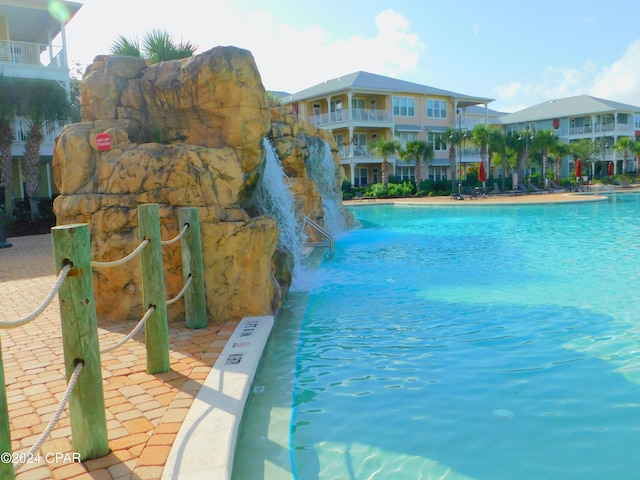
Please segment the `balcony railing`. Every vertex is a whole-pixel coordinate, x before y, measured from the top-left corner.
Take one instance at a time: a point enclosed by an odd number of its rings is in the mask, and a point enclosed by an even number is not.
[[[53,46],[49,49],[49,45],[14,41],[0,40],[0,63],[8,63],[18,65],[24,65],[61,68],[65,67],[62,52],[62,47]]]
[[[59,134],[61,130],[68,122],[52,121],[45,121],[42,131],[43,138],[42,143],[43,145],[48,144],[55,144],[55,139]],[[14,127],[14,145],[26,143],[27,137],[30,130],[30,126],[26,118],[15,118]]]
[[[333,123],[352,121],[362,122],[385,123],[392,122],[392,117],[391,112],[385,110],[365,109],[343,109],[332,112],[311,116],[310,123],[317,126],[327,125]]]
[[[628,131],[633,131],[635,128],[634,124],[630,123],[614,123],[601,125],[600,124],[592,125],[588,125],[576,127],[571,127],[568,134],[573,135],[588,134],[596,132]]]
[[[341,158],[347,158],[351,156],[359,158],[370,157],[374,156],[369,150],[367,146],[354,145],[352,146],[345,146],[339,147],[339,154]]]

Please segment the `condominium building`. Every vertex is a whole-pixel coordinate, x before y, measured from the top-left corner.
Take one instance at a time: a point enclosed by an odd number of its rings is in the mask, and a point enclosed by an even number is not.
[[[0,73],[6,77],[54,80],[69,94],[70,90],[70,80],[65,29],[66,25],[82,6],[80,3],[66,1],[28,0],[0,0]],[[43,131],[44,136],[41,148],[40,197],[51,197],[55,189],[52,182],[51,161],[55,139],[63,125],[57,122],[48,122]],[[13,192],[14,198],[24,198],[24,193],[20,158],[24,153],[25,140],[29,130],[26,119],[18,117],[14,122],[14,131],[15,137],[12,149],[14,159]]]
[[[640,133],[640,107],[598,98],[587,95],[580,95],[546,101],[537,105],[516,112],[502,116],[500,120],[507,134],[519,134],[524,131],[529,131],[531,136],[535,136],[535,132],[542,129],[551,130],[563,142],[569,144],[585,139],[593,142],[593,156],[586,160],[583,170],[589,177],[606,175],[608,162],[613,162],[613,174],[626,174],[638,171],[638,161],[629,150],[626,155],[634,161],[627,162],[626,171],[623,171],[623,153],[613,148],[621,137],[628,137],[633,141]],[[573,158],[569,156],[563,159],[562,164],[561,178],[571,177],[575,167]],[[530,165],[528,174],[533,173],[537,167]]]
[[[493,99],[466,95],[366,72],[360,71],[333,79],[293,94],[281,97],[283,104],[290,107],[302,120],[332,133],[338,145],[341,165],[345,168],[346,177],[354,185],[367,185],[381,181],[381,158],[369,151],[369,144],[379,138],[397,139],[403,148],[412,140],[425,140],[434,147],[434,159],[421,173],[422,179],[443,180],[449,179],[456,173],[451,171],[448,155],[448,143],[444,133],[447,128],[470,130],[478,123],[497,123],[500,113],[488,109],[488,105]],[[414,179],[414,165],[400,160],[397,154],[388,159],[393,168],[393,175],[404,180]],[[465,147],[461,149],[460,163],[479,162],[479,156],[475,147]]]

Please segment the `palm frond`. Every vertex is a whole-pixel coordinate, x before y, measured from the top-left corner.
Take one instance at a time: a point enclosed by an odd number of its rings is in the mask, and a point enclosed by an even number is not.
[[[113,43],[110,50],[113,55],[131,56],[140,58],[141,56],[140,46],[137,38],[132,39],[128,39],[121,34]]]

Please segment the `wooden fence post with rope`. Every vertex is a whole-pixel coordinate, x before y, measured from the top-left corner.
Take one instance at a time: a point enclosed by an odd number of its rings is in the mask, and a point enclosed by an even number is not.
[[[13,479],[15,475],[14,468],[12,461],[5,461],[7,457],[7,454],[11,455],[11,447],[10,424],[8,413],[4,372],[2,360],[2,355],[1,342],[0,345],[0,454],[6,456],[0,462],[0,479]],[[9,460],[11,460],[13,456],[9,456]]]
[[[165,284],[160,233],[159,208],[157,204],[138,205],[139,239],[142,243],[146,238],[150,242],[141,253],[141,261],[143,300],[145,308],[153,306],[154,310],[145,325],[145,338],[147,357],[147,373],[152,374],[167,372],[170,368],[168,327]]]
[[[103,457],[109,453],[103,385],[98,336],[97,323],[90,254],[90,240],[88,224],[74,224],[54,227],[51,230],[52,234],[54,261],[57,272],[70,262],[73,266],[58,293],[59,297],[66,377],[68,382],[80,362],[84,363],[76,385],[69,398],[69,409],[73,450],[79,453],[81,460]]]
[[[185,284],[191,276],[191,287],[185,293],[185,318],[187,327],[196,329],[205,328],[208,324],[204,284],[203,259],[200,234],[199,213],[198,208],[184,207],[178,209],[179,225],[189,224],[188,228],[181,243],[181,249],[183,277]]]

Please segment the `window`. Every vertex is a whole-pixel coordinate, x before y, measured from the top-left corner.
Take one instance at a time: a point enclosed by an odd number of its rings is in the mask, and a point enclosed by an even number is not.
[[[367,184],[367,168],[365,167],[356,167],[355,170],[355,185],[358,186],[366,186]]]
[[[635,129],[638,130],[640,129],[640,114],[635,114]]]
[[[412,117],[415,115],[414,98],[410,97],[393,97],[393,112],[395,116],[401,116]]]
[[[447,112],[446,101],[444,100],[427,99],[427,117],[434,118],[447,118]]]
[[[367,154],[368,150],[366,146],[367,144],[367,138],[365,133],[354,133],[352,140],[353,142],[353,151],[355,156],[364,156]]]
[[[396,175],[402,182],[407,181],[415,181],[415,166],[396,166]]]
[[[413,141],[417,140],[417,133],[413,132],[405,132],[403,133],[398,133],[397,136],[401,146],[402,149],[406,148],[407,143]]]
[[[443,133],[433,132],[428,132],[427,142],[432,145],[434,151],[448,151],[447,141],[444,137]]]

